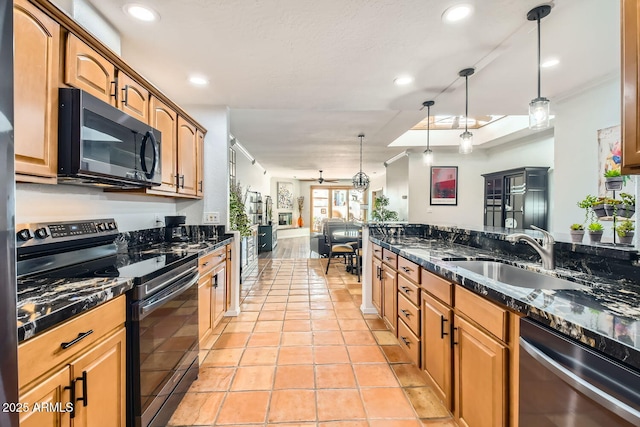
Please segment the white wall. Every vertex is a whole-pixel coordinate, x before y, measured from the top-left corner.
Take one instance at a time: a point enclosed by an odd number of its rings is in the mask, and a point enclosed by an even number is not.
[[[435,151],[435,166],[458,166],[458,206],[430,206],[430,168],[423,163],[421,153],[411,154],[409,158],[409,222],[476,227],[483,226],[484,194],[484,181],[483,174],[527,166],[546,166],[554,168],[553,138],[546,133],[541,136],[528,138],[485,150],[477,149],[469,155],[462,155],[455,151]],[[550,187],[553,187],[553,180],[550,180]]]
[[[176,215],[176,204],[174,199],[170,198],[147,196],[119,193],[107,193],[97,188],[69,185],[51,185],[25,184],[17,183],[16,188],[16,223],[21,223],[91,219],[114,218],[117,222],[120,231],[129,231],[156,227],[162,225],[155,222],[156,213],[163,219],[165,215]]]
[[[556,214],[552,229],[555,232],[567,233],[570,225],[584,220],[584,211],[576,206],[577,202],[583,199],[587,194],[598,195],[598,153],[597,130],[621,124],[621,86],[619,76],[605,81],[598,85],[561,101],[555,106],[556,116],[555,133],[556,137],[555,150],[556,165],[554,206]]]
[[[409,181],[415,179],[410,175],[409,164],[409,157],[405,156],[386,167],[386,187],[384,193],[389,199],[389,205],[387,209],[398,212],[399,221],[405,221],[409,219],[409,196],[410,190]]]

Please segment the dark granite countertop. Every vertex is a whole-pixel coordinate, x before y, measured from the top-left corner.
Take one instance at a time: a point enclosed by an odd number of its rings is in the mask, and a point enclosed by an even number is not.
[[[18,278],[17,313],[18,341],[21,342],[65,321],[74,316],[96,307],[125,293],[133,287],[133,279],[121,277],[111,278],[56,278],[39,276],[38,278]],[[217,249],[231,242],[234,238],[229,235],[224,235],[216,240],[167,244],[163,243],[129,248],[125,246],[126,254],[120,254],[121,258],[135,260],[140,258],[142,254],[147,255],[154,254],[161,255],[168,252],[185,252],[201,256]]]
[[[424,268],[487,298],[506,306],[604,353],[636,369],[640,369],[640,286],[629,281],[604,278],[564,268],[557,268],[552,271],[544,271],[540,264],[512,256],[441,240],[418,237],[395,237],[371,236],[370,240],[420,265]],[[546,290],[522,288],[501,283],[452,264],[447,261],[479,258],[497,260],[586,285],[583,290]]]

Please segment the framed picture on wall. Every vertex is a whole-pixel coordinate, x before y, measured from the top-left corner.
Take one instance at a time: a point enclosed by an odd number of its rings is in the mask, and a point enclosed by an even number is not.
[[[430,201],[430,205],[457,205],[458,179],[458,168],[454,166],[449,167],[431,166]]]
[[[289,182],[277,182],[277,208],[285,210],[293,210],[293,183]]]

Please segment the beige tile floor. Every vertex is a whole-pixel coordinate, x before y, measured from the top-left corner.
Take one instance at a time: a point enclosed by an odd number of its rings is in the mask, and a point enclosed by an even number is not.
[[[325,259],[261,259],[257,273],[242,285],[242,313],[236,318],[225,318],[202,348],[200,354],[200,374],[170,420],[170,426],[256,426],[373,427],[456,426],[447,410],[439,402],[417,368],[411,365],[397,341],[377,316],[363,316],[360,311],[361,290],[355,276],[345,272],[344,264],[332,263],[328,276],[324,274]]]

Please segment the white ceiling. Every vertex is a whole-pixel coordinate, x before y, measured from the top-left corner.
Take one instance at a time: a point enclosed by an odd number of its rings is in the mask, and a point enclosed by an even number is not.
[[[231,112],[231,132],[273,176],[315,177],[322,168],[326,177],[347,178],[358,172],[358,133],[364,132],[364,172],[383,172],[382,162],[404,149],[390,144],[427,115],[419,109],[424,100],[435,99],[432,114],[464,115],[464,80],[457,77],[458,70],[474,66],[477,73],[469,78],[469,114],[526,115],[528,102],[536,96],[536,24],[526,20],[526,13],[541,0],[463,0],[475,6],[472,18],[454,25],[444,23],[440,17],[447,7],[462,1],[438,0],[134,0],[151,6],[162,16],[160,22],[149,24],[135,22],[121,11],[127,0],[88,0],[122,35],[122,58],[187,110],[192,105],[228,105]],[[557,0],[550,15],[542,20],[542,57],[558,56],[561,65],[542,71],[542,95],[554,101],[577,91],[584,86],[619,73],[619,0]],[[187,82],[188,75],[202,73],[211,81],[207,88],[195,88]],[[416,82],[404,87],[394,86],[393,79],[400,74],[413,74]]]

